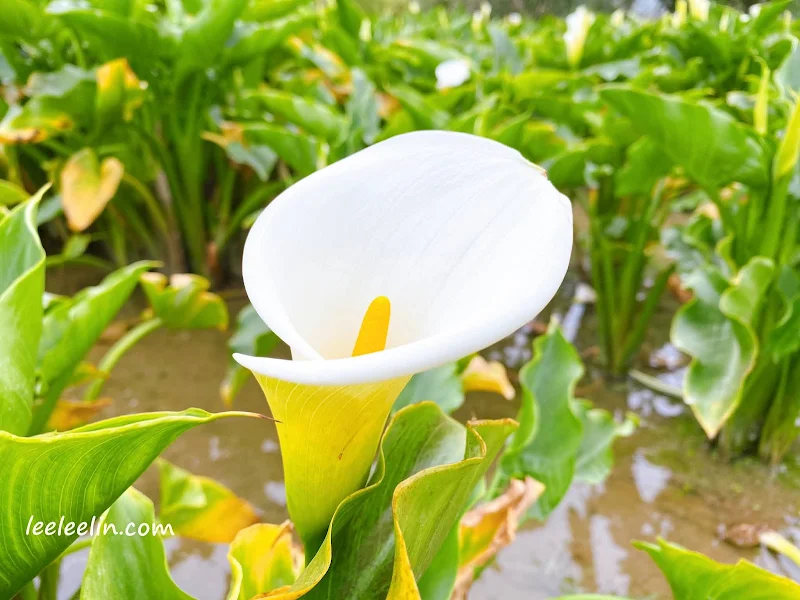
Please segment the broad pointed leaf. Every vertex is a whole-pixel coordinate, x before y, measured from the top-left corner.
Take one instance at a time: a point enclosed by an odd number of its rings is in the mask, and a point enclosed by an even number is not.
[[[753,316],[772,280],[774,267],[770,260],[757,256],[743,267],[731,283],[710,268],[696,270],[685,284],[695,292],[695,297],[678,311],[672,324],[671,339],[674,345],[692,357],[684,384],[685,401],[691,408],[709,438],[714,438],[741,401],[743,382],[754,365],[758,350],[758,340],[752,326]]]
[[[134,488],[129,488],[111,507],[98,524],[98,533],[93,539],[79,597],[83,600],[91,600],[102,598],[109,600],[125,600],[135,598],[158,598],[162,600],[192,600],[191,596],[182,591],[171,578],[160,533],[154,529],[158,526],[152,501]],[[138,535],[139,526],[147,525],[150,531],[144,535]],[[136,531],[137,535],[122,535],[128,531]]]
[[[741,560],[734,565],[719,563],[701,554],[687,550],[659,539],[657,544],[638,542],[634,545],[648,553],[665,575],[675,598],[679,599],[702,598],[706,600],[774,600],[778,599],[793,600],[800,599],[800,585],[789,580],[764,570],[745,560]]]
[[[69,546],[78,536],[78,532],[69,533],[37,532],[35,522],[88,523],[107,509],[138,477],[165,448],[184,432],[196,426],[229,416],[257,416],[246,413],[227,413],[213,414],[197,409],[191,409],[178,413],[168,412],[121,416],[64,433],[49,433],[27,438],[0,432],[0,516],[0,597],[11,597]]]
[[[520,425],[501,461],[501,467],[505,477],[521,479],[528,475],[545,485],[545,490],[530,512],[531,516],[542,519],[547,516],[560,501],[568,489],[575,474],[577,456],[582,443],[583,425],[574,408],[573,392],[578,380],[583,376],[584,368],[576,350],[563,336],[562,332],[553,324],[547,334],[534,341],[534,358],[520,370],[520,381],[523,391],[522,402],[518,418]]]
[[[35,220],[38,199],[34,198],[26,203],[18,205],[6,218],[0,218],[0,429],[18,434],[26,432],[31,420],[37,350],[42,329],[42,297],[44,290],[44,274],[45,254],[37,233]],[[44,194],[44,189],[37,196]]]
[[[769,156],[755,133],[729,115],[709,105],[663,94],[656,94],[618,86],[611,86],[600,91],[601,98],[629,119],[640,133],[648,136],[659,145],[672,162],[682,166],[690,176],[702,185],[715,192],[730,183],[736,181],[758,187],[764,187],[769,181]]]
[[[265,597],[287,600],[299,597],[354,600],[386,597],[394,599],[419,597],[415,582],[425,572],[462,512],[474,488],[483,476],[516,424],[509,420],[472,422],[465,428],[442,413],[435,404],[427,402],[405,408],[394,416],[383,439],[378,467],[365,488],[354,493],[339,505],[321,548],[290,590],[270,594]]]

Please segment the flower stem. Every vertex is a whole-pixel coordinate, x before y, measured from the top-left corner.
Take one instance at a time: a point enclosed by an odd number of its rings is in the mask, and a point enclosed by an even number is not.
[[[153,318],[139,324],[129,331],[114,344],[104,356],[98,366],[100,373],[107,375],[127,352],[129,350],[142,339],[165,324],[160,318]],[[84,395],[84,401],[94,401],[99,397],[106,380],[105,378],[101,378],[94,381],[87,389]]]

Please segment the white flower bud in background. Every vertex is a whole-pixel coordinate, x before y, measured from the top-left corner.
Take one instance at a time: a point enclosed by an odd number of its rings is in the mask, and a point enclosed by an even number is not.
[[[436,87],[440,90],[457,87],[469,80],[471,74],[471,70],[469,62],[463,59],[451,59],[438,64],[435,70],[435,74],[437,82]]]

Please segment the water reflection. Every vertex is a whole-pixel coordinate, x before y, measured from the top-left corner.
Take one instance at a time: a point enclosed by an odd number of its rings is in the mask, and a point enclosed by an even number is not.
[[[164,541],[165,548],[172,578],[181,589],[198,600],[218,600],[225,597],[228,587],[227,581],[229,570],[227,559],[227,546],[222,544],[206,544],[180,538],[172,538]]]
[[[473,600],[542,600],[569,593],[602,591],[635,597],[670,596],[660,571],[644,553],[630,548],[630,539],[652,539],[659,535],[730,564],[743,556],[771,569],[798,576],[798,570],[770,553],[736,549],[718,541],[717,527],[730,522],[766,523],[779,530],[798,525],[782,520],[785,514],[796,514],[798,498],[756,467],[744,472],[741,465],[728,465],[709,456],[701,431],[690,417],[670,418],[684,411],[683,405],[638,386],[605,386],[589,381],[581,394],[610,411],[631,407],[643,416],[643,424],[632,437],[618,441],[614,448],[615,466],[610,478],[601,486],[575,484],[545,524],[528,522],[515,543],[501,552],[496,563],[486,569],[469,597]],[[222,408],[217,389],[229,357],[222,333],[198,332],[186,337],[160,331],[132,349],[105,388],[116,401],[103,417],[139,411],[178,410],[193,405],[215,412]],[[274,426],[265,420],[232,419],[203,426],[182,436],[166,452],[164,457],[181,467],[221,481],[259,509],[265,522],[279,523],[287,518],[279,450]],[[229,582],[225,547],[175,539],[166,542],[174,577],[181,587],[200,600],[223,598]],[[471,394],[456,416],[463,421],[473,416],[496,418],[515,415],[518,405],[491,394]],[[68,600],[78,588],[86,560],[85,550],[64,559],[59,599]],[[504,348],[516,348],[516,361],[524,361],[534,335],[533,325],[493,348],[502,353]],[[266,412],[263,396],[255,382],[248,383],[234,408]],[[153,468],[135,485],[158,502],[157,471]],[[587,313],[582,331],[591,325],[591,310]],[[662,458],[665,452],[672,458],[667,464]]]
[[[630,582],[630,577],[624,570],[624,562],[628,555],[628,551],[616,542],[612,533],[612,525],[609,517],[602,515],[595,515],[591,518],[589,527],[595,578],[595,587],[598,592],[624,595],[629,592]]]
[[[671,470],[652,463],[645,458],[643,451],[640,450],[634,455],[631,470],[639,497],[645,502],[649,504],[653,503],[660,494],[667,486],[672,476]]]

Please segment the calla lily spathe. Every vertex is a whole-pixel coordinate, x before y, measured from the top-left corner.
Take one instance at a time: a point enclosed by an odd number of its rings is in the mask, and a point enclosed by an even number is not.
[[[243,267],[245,287],[255,309],[268,326],[291,347],[293,360],[235,355],[235,359],[257,375],[278,424],[283,456],[289,512],[306,544],[318,545],[338,503],[364,483],[391,406],[411,375],[457,360],[508,336],[539,313],[555,294],[566,272],[572,245],[571,203],[552,186],[543,171],[514,150],[494,141],[462,133],[427,131],[401,135],[361,151],[303,179],[275,199],[258,218],[245,244]]]

